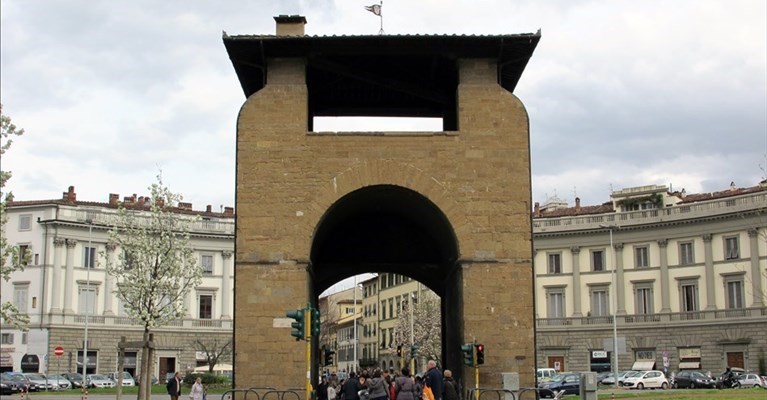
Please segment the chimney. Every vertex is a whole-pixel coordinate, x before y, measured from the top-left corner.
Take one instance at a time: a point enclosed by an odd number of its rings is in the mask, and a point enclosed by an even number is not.
[[[580,199],[581,198],[577,197],[575,199],[575,208],[576,212],[579,212],[581,209]]]
[[[224,210],[224,214],[227,215],[234,215],[234,208],[232,207],[225,207]]]
[[[119,194],[115,194],[111,193],[109,195],[109,205],[112,206],[117,206],[119,199]]]
[[[178,208],[186,210],[192,210],[192,203],[184,202],[179,202],[178,204]]]
[[[273,17],[276,23],[276,36],[305,36],[305,25],[307,22],[305,16],[295,15],[281,15]]]
[[[212,211],[212,207],[211,205],[207,205],[206,208],[206,213],[211,213]]]
[[[72,204],[76,203],[76,198],[75,187],[73,186],[69,186],[67,192],[63,192],[63,199]]]
[[[540,206],[539,202],[535,202],[534,205],[534,216],[536,217],[540,217]]]

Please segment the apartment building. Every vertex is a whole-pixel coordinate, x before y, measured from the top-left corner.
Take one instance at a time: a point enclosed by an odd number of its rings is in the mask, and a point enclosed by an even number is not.
[[[120,250],[107,241],[111,222],[117,213],[119,195],[110,193],[108,202],[80,201],[73,186],[58,199],[10,202],[7,210],[8,222],[4,229],[9,243],[30,254],[29,261],[24,270],[13,274],[10,280],[1,282],[1,301],[10,301],[30,317],[29,331],[25,332],[8,325],[1,326],[0,367],[1,371],[56,372],[81,371],[87,335],[87,373],[116,371],[118,364],[118,342],[124,337],[127,342],[142,340],[143,326],[126,315],[123,307],[113,293],[116,283],[105,271],[106,257],[115,260]],[[170,324],[153,330],[156,353],[153,361],[155,374],[162,381],[169,372],[192,370],[205,362],[205,353],[196,341],[224,343],[232,338],[234,208],[227,207],[215,213],[210,205],[203,211],[194,211],[191,203],[180,203],[175,210],[181,219],[199,215],[199,220],[192,224],[190,242],[204,271],[202,284],[190,292],[185,300],[187,312],[185,317]],[[140,361],[140,350],[127,348],[124,360],[126,370],[135,375]],[[121,200],[139,213],[148,208],[150,198],[133,195]],[[65,349],[62,356],[56,356],[53,350],[58,347]]]
[[[629,188],[613,192],[608,202],[594,206],[582,206],[576,197],[574,208],[555,198],[542,206],[536,203],[533,218],[534,265],[536,278],[537,365],[566,371],[609,370],[614,362],[614,352],[618,349],[618,369],[697,369],[721,371],[727,366],[757,370],[767,355],[767,216],[767,181],[754,186],[739,189],[733,184],[721,192],[690,194],[655,185]]]

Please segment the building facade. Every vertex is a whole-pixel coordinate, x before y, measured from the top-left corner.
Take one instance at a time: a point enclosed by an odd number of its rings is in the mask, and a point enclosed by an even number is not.
[[[30,255],[23,271],[15,272],[9,281],[2,281],[2,302],[10,301],[31,318],[27,332],[5,325],[1,326],[0,367],[3,371],[46,372],[82,372],[83,353],[87,336],[87,373],[105,373],[116,370],[118,365],[118,343],[123,336],[127,342],[142,340],[143,326],[129,317],[113,292],[116,282],[104,269],[108,258],[115,262],[120,249],[108,242],[110,223],[117,213],[119,196],[111,193],[107,202],[78,201],[73,186],[60,199],[10,202],[5,230],[9,243]],[[155,347],[154,374],[163,381],[167,372],[190,371],[206,362],[205,353],[231,340],[232,333],[234,209],[228,208],[214,213],[209,205],[206,211],[194,211],[190,203],[181,203],[174,210],[180,218],[201,217],[192,225],[190,242],[204,271],[202,284],[190,292],[185,299],[187,312],[184,318],[153,330]],[[124,360],[125,369],[135,375],[140,362],[140,349],[127,348]],[[150,199],[134,195],[123,199],[124,205],[140,212],[147,209]],[[56,347],[64,348],[63,356],[53,354]],[[229,362],[228,356],[219,362]]]
[[[611,370],[617,346],[619,369],[698,369],[721,372],[727,366],[758,370],[767,356],[767,295],[767,182],[746,188],[731,187],[721,192],[689,195],[684,192],[670,192],[665,186],[644,186],[613,192],[610,201],[598,206],[581,206],[579,200],[571,207],[556,199],[542,206],[536,204],[533,220],[536,286],[537,366],[554,368],[563,371]]]

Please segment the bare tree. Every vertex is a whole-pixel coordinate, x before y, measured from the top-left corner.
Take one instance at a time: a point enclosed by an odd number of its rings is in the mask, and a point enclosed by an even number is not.
[[[121,249],[116,263],[109,263],[106,268],[108,273],[115,277],[117,283],[115,294],[123,302],[126,312],[132,317],[142,322],[144,327],[144,345],[142,351],[141,384],[139,388],[139,400],[148,400],[151,395],[151,346],[149,339],[151,330],[183,317],[185,313],[184,298],[191,289],[202,284],[202,269],[197,263],[193,250],[190,245],[189,224],[195,220],[178,212],[176,207],[182,196],[172,192],[163,184],[160,174],[156,182],[150,186],[151,199],[149,207],[120,204],[118,215],[109,234],[109,240]]]
[[[198,339],[193,342],[194,348],[199,352],[203,353],[208,366],[208,372],[213,372],[215,366],[221,362],[221,361],[231,359],[232,351],[232,339],[224,340],[220,340],[217,338],[210,340],[202,340]]]

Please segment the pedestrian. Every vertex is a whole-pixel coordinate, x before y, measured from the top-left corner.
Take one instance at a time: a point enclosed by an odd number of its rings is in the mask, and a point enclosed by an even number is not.
[[[189,397],[192,400],[203,400],[204,396],[204,390],[201,380],[202,382],[201,377],[197,377],[194,383],[191,388],[190,392]]]
[[[432,360],[429,360],[427,366],[428,364],[428,370],[424,378],[424,382],[425,386],[430,388],[433,394],[435,400],[443,400],[442,395],[443,376],[439,369],[437,368],[436,361]]]
[[[379,368],[374,372],[372,378],[366,381],[366,385],[369,392],[369,396],[370,400],[387,400],[389,396],[388,389],[385,381],[382,376],[382,372]]]
[[[327,384],[327,389],[326,393],[327,397],[327,400],[336,400],[337,396],[337,394],[336,387],[334,382],[331,382]]]
[[[328,389],[331,383],[332,382],[329,382],[327,378],[323,377],[322,376],[320,383],[317,388],[317,399],[320,400],[328,400],[327,396],[328,394]]]
[[[403,368],[401,371],[401,375],[396,378],[394,382],[395,392],[397,400],[418,400],[418,391],[416,386],[415,381],[411,375],[408,368]]]
[[[170,400],[179,400],[181,394],[181,390],[182,382],[181,373],[177,371],[172,379],[168,380],[166,386],[167,392],[170,396]]]
[[[458,388],[457,383],[453,380],[452,375],[452,371],[448,369],[444,370],[443,391],[443,400],[459,400],[459,394],[460,392]]]
[[[360,400],[358,392],[363,389],[362,385],[354,372],[350,372],[349,377],[343,384],[342,389],[341,387],[342,395],[344,400]]]

